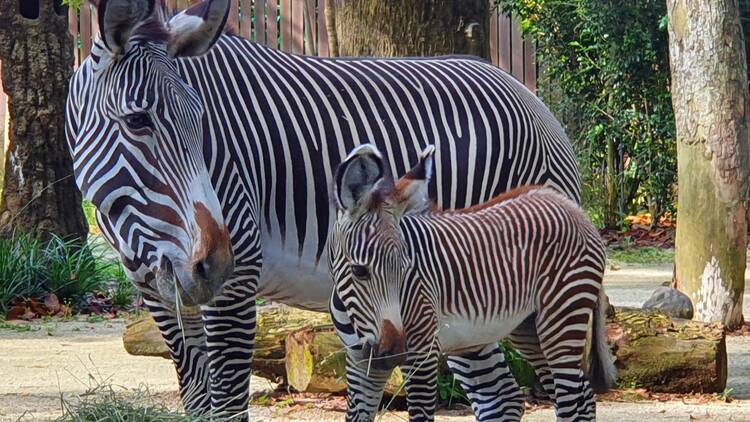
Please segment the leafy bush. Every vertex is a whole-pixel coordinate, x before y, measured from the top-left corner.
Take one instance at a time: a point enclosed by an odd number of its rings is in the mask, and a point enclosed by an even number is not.
[[[112,300],[113,305],[122,307],[131,304],[135,294],[135,290],[127,279],[120,264],[105,256],[107,245],[87,243],[82,245],[77,240],[65,240],[54,236],[46,244],[34,237],[24,234],[15,234],[9,238],[5,239],[0,238],[0,310],[4,315],[8,310],[11,300],[17,297],[31,297],[46,293],[55,293],[60,301],[70,303],[74,306],[79,305],[86,294],[96,292],[105,292]]]
[[[97,252],[87,243],[81,246],[78,240],[66,240],[53,236],[43,251],[45,258],[45,290],[51,293],[55,293],[61,300],[67,300],[74,304],[81,300],[86,293],[100,291],[104,288],[104,274],[101,270],[100,257]]]
[[[44,280],[43,276],[45,261],[40,242],[36,239],[27,235],[15,235],[10,239],[0,239],[0,311],[5,315],[11,300],[17,297],[34,295],[43,291]]]
[[[594,2],[583,0],[496,0],[500,6],[520,17],[524,31],[538,41],[537,55],[546,75],[540,83],[540,94],[564,122],[577,149],[584,179],[584,201],[594,219],[613,229],[624,215],[645,208],[655,216],[655,222],[664,211],[673,211],[673,189],[676,173],[675,131],[669,84],[668,34],[666,28],[666,3],[662,0],[647,0],[639,1],[613,0]]]

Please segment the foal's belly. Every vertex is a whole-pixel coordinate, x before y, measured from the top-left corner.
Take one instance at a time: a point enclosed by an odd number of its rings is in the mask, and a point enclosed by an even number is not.
[[[506,337],[531,314],[531,310],[523,310],[504,318],[494,317],[484,320],[471,319],[456,315],[443,315],[438,318],[438,338],[442,351],[447,353],[460,351],[474,347],[497,342]]]

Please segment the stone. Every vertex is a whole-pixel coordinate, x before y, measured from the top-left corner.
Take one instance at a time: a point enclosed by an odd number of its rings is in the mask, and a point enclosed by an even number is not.
[[[653,293],[641,308],[645,310],[657,310],[675,318],[692,319],[693,315],[693,305],[689,297],[682,292],[672,287],[660,286]]]

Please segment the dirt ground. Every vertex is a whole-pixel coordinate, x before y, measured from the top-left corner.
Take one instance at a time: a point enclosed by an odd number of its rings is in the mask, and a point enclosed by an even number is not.
[[[83,321],[35,323],[28,332],[0,328],[0,421],[37,421],[52,420],[61,415],[61,397],[72,402],[96,385],[107,384],[128,390],[134,390],[143,387],[160,400],[173,405],[178,404],[176,377],[171,363],[165,359],[129,356],[123,349],[121,339],[124,323],[120,320],[101,322],[87,322]],[[750,337],[727,337],[729,357],[729,385],[736,400],[728,404],[713,402],[706,404],[695,404],[678,401],[666,402],[601,402],[598,408],[599,420],[620,422],[631,421],[750,421]],[[660,284],[671,270],[668,266],[645,268],[624,266],[621,270],[608,274],[606,287],[614,305],[631,305],[644,301],[652,289]],[[341,421],[344,417],[343,413],[319,408],[311,404],[287,407],[279,406],[251,406],[252,419],[256,421]],[[438,416],[437,421],[466,422],[474,420],[467,410],[461,411],[443,411]],[[527,413],[523,421],[554,421],[553,409],[538,409]],[[408,417],[402,412],[386,412],[381,421],[405,421]],[[254,377],[253,391],[267,390],[271,387],[268,381]]]

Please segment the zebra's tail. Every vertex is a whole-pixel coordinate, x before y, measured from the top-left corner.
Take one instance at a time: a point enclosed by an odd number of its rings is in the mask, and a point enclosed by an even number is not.
[[[615,386],[617,377],[617,373],[607,340],[607,336],[606,317],[608,302],[602,287],[599,291],[598,301],[593,313],[593,322],[590,351],[586,374],[590,384],[595,393],[602,393],[607,391]]]

